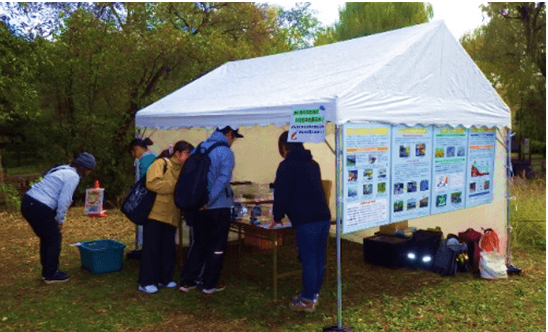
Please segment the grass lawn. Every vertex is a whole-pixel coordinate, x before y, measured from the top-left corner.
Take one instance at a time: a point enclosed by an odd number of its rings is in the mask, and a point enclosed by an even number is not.
[[[138,262],[124,260],[123,271],[101,275],[94,275],[82,269],[79,250],[69,244],[79,241],[110,238],[126,243],[126,253],[133,248],[134,226],[117,211],[109,211],[109,217],[97,219],[82,216],[82,208],[71,208],[63,232],[63,243],[60,268],[70,274],[71,280],[63,284],[47,285],[41,281],[37,239],[26,222],[18,215],[0,214],[0,271],[2,278],[0,285],[0,330],[5,331],[275,331],[318,331],[337,323],[334,238],[329,241],[328,280],[324,285],[317,311],[307,315],[290,312],[288,299],[300,289],[300,276],[282,278],[278,285],[278,301],[271,301],[270,258],[267,252],[245,246],[242,258],[238,259],[235,246],[229,246],[223,277],[229,287],[223,292],[207,297],[195,290],[188,293],[165,289],[154,295],[146,295],[137,291]],[[343,325],[360,331],[546,331],[546,252],[543,247],[516,246],[513,252],[513,263],[522,269],[522,275],[499,281],[487,281],[468,273],[445,278],[427,271],[384,268],[364,263],[361,244],[342,241]],[[299,268],[294,247],[281,249],[281,270]],[[175,272],[178,281],[180,268]]]

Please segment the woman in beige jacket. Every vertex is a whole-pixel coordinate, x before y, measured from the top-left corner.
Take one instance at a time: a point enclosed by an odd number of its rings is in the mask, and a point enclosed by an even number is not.
[[[143,226],[143,246],[139,269],[139,291],[149,294],[156,293],[161,287],[174,288],[178,285],[173,279],[175,266],[176,252],[175,234],[181,217],[180,209],[174,203],[174,189],[180,173],[185,162],[194,147],[185,141],[179,141],[163,152],[159,156],[148,169],[146,177],[146,187],[157,194],[155,201],[147,220]]]

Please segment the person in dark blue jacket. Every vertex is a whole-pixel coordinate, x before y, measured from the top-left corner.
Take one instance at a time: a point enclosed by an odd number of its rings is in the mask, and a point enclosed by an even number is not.
[[[234,152],[230,148],[236,139],[244,137],[238,131],[238,127],[232,126],[226,126],[213,132],[208,138],[194,149],[193,154],[198,149],[206,150],[214,144],[219,143],[225,143],[213,149],[208,155],[211,161],[210,167],[208,171],[208,185],[209,199],[206,205],[199,211],[185,214],[185,220],[189,228],[189,247],[186,259],[181,272],[181,285],[179,289],[183,292],[187,292],[197,287],[201,288],[202,292],[208,296],[225,289],[225,284],[218,283],[223,265],[231,220],[230,216],[231,208],[234,204],[234,194],[230,185],[235,164]]]
[[[302,290],[299,295],[291,298],[291,306],[294,311],[304,311],[311,312],[315,310],[323,280],[325,261],[325,252],[330,225],[331,215],[324,194],[321,181],[321,172],[318,163],[313,160],[311,152],[304,149],[303,143],[289,143],[287,130],[279,138],[278,144],[280,154],[284,159],[278,167],[274,184],[273,222],[269,227],[273,228],[277,223],[281,223],[284,216],[288,217],[295,232],[299,258],[302,265]]]

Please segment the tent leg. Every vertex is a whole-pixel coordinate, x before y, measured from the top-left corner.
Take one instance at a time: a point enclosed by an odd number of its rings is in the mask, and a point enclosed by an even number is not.
[[[506,163],[507,190],[506,197],[507,195],[507,239],[506,258],[506,262],[507,266],[512,265],[512,257],[510,245],[511,245],[511,219],[510,214],[511,208],[511,188],[510,183],[512,176],[511,150],[512,136],[512,132],[508,128],[506,136],[506,155],[507,153]]]
[[[337,326],[328,327],[323,329],[324,332],[348,332],[353,330],[351,328],[342,328],[342,302],[341,269],[341,246],[342,220],[342,201],[343,197],[342,192],[342,159],[342,149],[341,145],[343,132],[340,125],[335,125],[335,143],[336,165],[336,203],[337,207],[336,226],[336,249],[337,271]]]

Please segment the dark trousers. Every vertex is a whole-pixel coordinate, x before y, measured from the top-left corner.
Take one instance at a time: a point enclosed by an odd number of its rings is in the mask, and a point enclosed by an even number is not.
[[[52,277],[58,269],[59,261],[59,257],[61,249],[61,234],[58,223],[55,219],[56,212],[46,205],[25,194],[22,201],[21,210],[22,214],[40,240],[40,256],[42,268],[42,276],[47,279]]]
[[[194,285],[201,281],[203,284],[203,289],[210,289],[214,288],[219,280],[225,256],[229,229],[231,221],[229,208],[221,208],[202,211],[193,216],[192,221],[189,228],[190,244],[185,262],[182,269],[181,278],[181,284]]]
[[[139,284],[143,286],[153,285],[157,286],[160,284],[166,285],[173,280],[176,256],[176,249],[175,236],[177,228],[166,223],[148,219],[143,226],[143,242],[142,251],[139,268]]]

